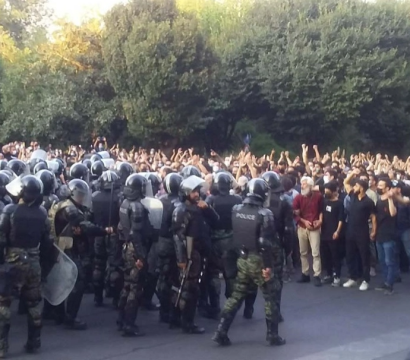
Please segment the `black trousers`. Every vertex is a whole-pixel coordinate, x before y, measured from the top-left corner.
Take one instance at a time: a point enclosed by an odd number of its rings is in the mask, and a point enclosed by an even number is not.
[[[367,282],[370,282],[370,241],[369,237],[361,237],[346,237],[346,254],[347,264],[349,272],[349,278],[356,281],[360,278]],[[362,266],[362,270],[360,273],[359,266],[360,262]]]
[[[321,253],[322,269],[326,271],[327,276],[334,276],[339,279],[341,275],[341,258],[342,260],[341,244],[339,240],[327,240],[321,239]]]

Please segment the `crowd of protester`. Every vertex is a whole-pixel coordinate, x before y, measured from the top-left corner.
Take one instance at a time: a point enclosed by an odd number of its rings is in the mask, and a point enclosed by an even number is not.
[[[313,280],[315,285],[330,284],[336,286],[353,287],[360,278],[360,290],[368,290],[371,277],[375,276],[377,267],[383,274],[384,282],[375,288],[388,294],[392,294],[394,282],[401,282],[400,269],[407,272],[410,253],[410,209],[406,195],[410,195],[410,157],[404,161],[395,155],[391,160],[388,155],[365,153],[347,155],[339,148],[331,153],[321,154],[315,144],[311,149],[303,143],[300,156],[292,157],[287,150],[277,154],[273,149],[270,154],[258,157],[253,154],[248,146],[242,152],[223,157],[214,151],[206,155],[195,153],[194,149],[174,149],[171,154],[165,154],[162,150],[137,148],[127,150],[116,144],[110,148],[105,137],[98,137],[88,149],[73,145],[66,149],[53,149],[51,145],[44,147],[48,152],[49,160],[60,158],[64,160],[68,170],[73,163],[80,162],[97,152],[106,151],[118,162],[128,161],[139,172],[157,172],[163,179],[168,173],[177,172],[189,164],[199,168],[206,182],[206,191],[210,191],[214,174],[221,170],[230,171],[236,180],[234,194],[245,194],[248,181],[268,171],[277,171],[283,186],[283,198],[294,206],[295,241],[287,258],[285,281],[289,281],[294,267],[302,265],[302,276],[298,282],[310,282],[308,254],[313,256]],[[32,142],[27,146],[22,142],[15,142],[3,146],[0,156],[8,160],[15,158],[27,161],[35,150],[40,148],[40,144]],[[349,280],[342,285],[340,278],[344,259],[347,265],[345,275]],[[161,189],[159,195],[165,191]]]

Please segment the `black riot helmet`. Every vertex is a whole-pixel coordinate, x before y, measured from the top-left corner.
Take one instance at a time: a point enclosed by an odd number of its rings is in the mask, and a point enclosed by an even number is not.
[[[105,169],[103,162],[101,160],[97,160],[91,164],[91,174],[93,179],[97,179],[101,176]]]
[[[7,166],[7,162],[8,164],[7,160],[3,160],[5,159],[1,160],[0,161],[0,170],[4,170]]]
[[[90,171],[91,171],[91,167],[92,163],[90,159],[83,159],[82,162],[88,169]]]
[[[170,173],[164,178],[163,183],[163,187],[167,194],[174,195],[178,195],[180,190],[180,186],[183,180],[182,176],[176,173]]]
[[[44,170],[48,170],[48,167],[46,162],[39,162],[34,166],[32,174],[34,175],[38,173],[39,171]]]
[[[89,181],[89,172],[87,166],[81,163],[74,163],[70,169],[70,178],[73,179],[78,179],[83,180],[87,182]]]
[[[142,199],[145,197],[146,191],[146,187],[148,183],[148,181],[144,176],[137,174],[131,174],[127,179],[125,183],[124,192],[124,196],[129,200],[137,200]]]
[[[119,177],[115,172],[111,170],[108,170],[103,172],[99,179],[100,185],[100,189],[105,190],[117,189],[119,186]]]
[[[134,170],[131,164],[127,162],[121,162],[117,167],[117,171],[119,175],[120,179],[122,185],[124,185],[127,179],[130,175],[134,173]]]
[[[27,165],[22,161],[18,159],[14,159],[10,161],[9,161],[7,165],[6,169],[9,169],[14,172],[15,175],[19,176],[24,175],[28,175],[29,173],[29,169]]]
[[[46,161],[40,158],[33,158],[28,161],[28,164],[30,171],[31,174],[34,174],[34,169],[37,164],[42,163],[46,163]]]
[[[156,173],[148,173],[146,176],[147,180],[151,182],[152,190],[153,195],[155,196],[159,191],[161,183],[161,179],[159,177]]]
[[[102,159],[102,157],[98,154],[93,154],[90,159],[91,163],[93,163]]]
[[[74,179],[69,182],[68,186],[69,192],[70,193],[69,198],[76,204],[80,206],[90,208],[91,204],[91,197],[90,190],[88,185],[84,180],[78,179]]]
[[[6,196],[6,185],[8,185],[10,181],[10,178],[6,173],[0,172],[0,195],[2,198],[5,194]]]
[[[54,173],[49,170],[44,169],[37,172],[35,176],[40,179],[43,184],[43,195],[48,196],[54,193],[56,185],[56,179]]]
[[[10,195],[16,200],[21,199],[27,204],[42,204],[38,202],[43,190],[43,185],[41,181],[36,177],[32,175],[27,175],[25,176],[21,176],[15,179],[6,186],[6,188]]]
[[[228,173],[224,172],[219,172],[215,174],[213,182],[215,187],[219,194],[223,195],[227,195],[231,189],[232,187],[232,178]]]
[[[260,178],[255,178],[251,180],[250,180],[247,185],[247,196],[255,197],[259,199],[263,202],[267,199],[269,191],[269,186],[267,182],[264,179]]]
[[[64,172],[65,166],[64,162],[60,159],[58,158],[56,158],[51,161],[58,163],[58,168],[55,172],[56,176],[61,176]]]
[[[284,189],[279,177],[279,176],[276,172],[272,171],[268,171],[263,174],[262,177],[268,184],[270,189],[272,193],[279,193],[284,192]]]
[[[188,165],[183,168],[180,174],[183,178],[183,179],[187,179],[188,177],[193,176],[193,175],[198,177],[201,178],[201,173],[199,169],[192,165]]]

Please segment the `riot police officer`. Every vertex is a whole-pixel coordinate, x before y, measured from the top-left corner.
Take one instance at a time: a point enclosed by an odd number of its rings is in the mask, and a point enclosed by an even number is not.
[[[0,172],[0,212],[3,211],[4,207],[12,203],[12,199],[7,195],[6,185],[10,184],[10,180],[9,176],[5,173]]]
[[[207,198],[206,202],[213,207],[219,216],[219,220],[211,231],[212,248],[206,269],[206,282],[208,286],[208,290],[210,305],[207,313],[207,317],[219,319],[220,307],[220,302],[221,282],[219,278],[219,273],[222,272],[226,281],[225,294],[226,298],[229,298],[232,292],[232,288],[235,277],[235,273],[229,272],[229,264],[227,270],[223,264],[230,260],[225,257],[232,244],[232,223],[231,216],[233,206],[243,203],[241,197],[234,195],[230,195],[233,180],[231,174],[224,172],[220,172],[215,175],[212,188],[212,194]],[[237,265],[234,261],[233,268]]]
[[[35,176],[40,179],[43,185],[43,200],[42,205],[47,211],[48,212],[53,204],[59,201],[58,197],[54,194],[56,186],[56,180],[55,176],[51,171],[47,170],[42,170],[38,172],[37,172]]]
[[[105,168],[103,162],[100,160],[95,160],[91,165],[91,175],[92,179],[91,186],[91,191],[94,192],[98,190],[99,190],[99,186],[100,184],[99,179],[103,172]]]
[[[0,300],[0,357],[2,358],[6,355],[8,348],[8,338],[10,327],[10,307],[13,296],[12,288],[21,289],[21,297],[28,309],[28,338],[25,348],[27,352],[34,352],[41,347],[40,339],[42,322],[41,317],[41,277],[40,256],[45,259],[51,259],[52,243],[50,239],[50,226],[46,211],[37,201],[42,192],[42,184],[40,180],[32,175],[17,179],[8,185],[8,191],[15,197],[20,199],[19,204],[11,204],[6,206],[0,217],[0,268],[1,273]]]
[[[130,175],[134,173],[134,170],[131,164],[127,162],[122,162],[117,165],[117,172],[120,178],[121,187],[123,187],[124,186],[127,179]]]
[[[293,213],[292,208],[288,202],[280,197],[284,193],[284,189],[278,174],[272,171],[268,171],[263,174],[262,177],[269,185],[269,202],[267,206],[272,212],[274,216],[275,226],[278,238],[276,238],[272,245],[274,266],[273,273],[281,287],[275,288],[275,300],[280,311],[283,282],[283,268],[285,256],[285,253],[290,253],[292,244],[293,228]],[[257,289],[246,297],[245,302],[244,317],[249,319],[252,318],[253,310],[253,306],[256,298],[257,290]],[[279,318],[279,322],[283,322],[283,317],[280,313]]]
[[[85,330],[87,326],[86,323],[76,318],[80,307],[86,284],[83,266],[83,257],[89,255],[89,237],[104,236],[113,232],[113,228],[102,228],[92,223],[87,219],[85,214],[91,206],[91,196],[89,187],[87,183],[80,179],[74,179],[69,182],[68,186],[70,193],[69,198],[57,204],[50,209],[49,214],[51,221],[51,233],[60,249],[64,251],[71,258],[78,268],[78,275],[76,283],[73,290],[66,300],[66,310],[63,303],[58,310],[58,322],[64,322],[67,328],[78,330]]]
[[[179,274],[173,241],[172,226],[172,215],[179,202],[179,191],[180,185],[183,179],[179,174],[171,173],[166,176],[163,182],[163,187],[167,193],[159,199],[163,205],[163,212],[161,228],[158,243],[158,261],[157,266],[159,274],[158,285],[158,295],[160,302],[160,320],[164,322],[169,322],[171,328],[176,327],[180,325],[180,319],[179,312],[174,305],[176,298],[172,292],[172,286],[179,287]]]
[[[120,207],[120,222],[125,242],[123,249],[124,269],[124,285],[121,292],[118,306],[119,310],[119,315],[117,323],[119,330],[123,332],[123,336],[140,336],[144,335],[135,323],[142,295],[144,278],[143,273],[145,271],[147,256],[150,245],[150,240],[153,230],[148,216],[148,212],[141,202],[145,195],[148,182],[146,178],[138,174],[132,174],[126,181],[124,189],[124,194],[125,198]]]
[[[207,241],[206,233],[208,230],[207,224],[214,226],[219,219],[219,217],[212,207],[200,199],[200,189],[204,182],[201,178],[194,175],[182,181],[180,188],[180,202],[174,211],[173,216],[173,224],[174,240],[178,265],[182,274],[180,289],[177,304],[181,312],[181,323],[183,332],[194,334],[202,334],[205,330],[199,327],[194,324],[195,315],[199,292],[199,287],[198,282],[201,270],[201,256],[207,255],[209,252],[210,245]]]
[[[265,311],[267,330],[266,340],[272,345],[282,345],[286,342],[278,334],[278,322],[279,312],[274,297],[274,289],[278,284],[272,273],[273,261],[272,245],[276,236],[273,214],[270,210],[262,207],[268,195],[269,187],[264,179],[252,179],[248,185],[248,194],[242,205],[235,205],[232,212],[233,239],[234,247],[231,251],[238,255],[237,267],[238,271],[234,288],[232,295],[225,304],[219,324],[213,340],[222,346],[231,345],[227,334],[237,312],[251,287],[256,286],[261,289],[265,300]]]
[[[94,295],[94,302],[96,306],[102,306],[103,302],[103,297],[105,274],[108,259],[115,250],[117,242],[115,233],[116,228],[119,222],[119,209],[120,205],[119,200],[119,176],[113,171],[108,170],[103,173],[99,180],[100,183],[99,188],[100,190],[93,193],[92,198],[93,219],[95,224],[105,228],[113,227],[114,233],[104,236],[99,236],[94,239],[94,262],[93,273]],[[120,289],[113,294],[114,300],[114,306],[118,302]]]

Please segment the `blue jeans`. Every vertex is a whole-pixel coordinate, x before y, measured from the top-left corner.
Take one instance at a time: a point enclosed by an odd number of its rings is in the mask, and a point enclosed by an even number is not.
[[[407,255],[410,260],[410,229],[407,229],[400,233],[400,240],[401,240],[403,244]]]
[[[398,265],[396,253],[396,242],[393,240],[385,242],[376,242],[377,249],[378,253],[379,262],[382,268],[383,275],[384,281],[388,286],[393,286],[396,277]]]

